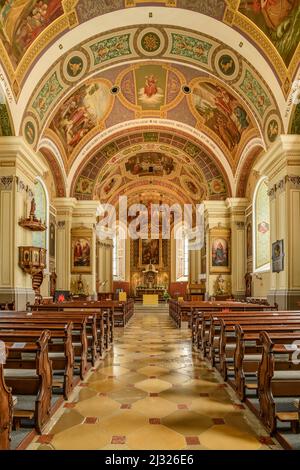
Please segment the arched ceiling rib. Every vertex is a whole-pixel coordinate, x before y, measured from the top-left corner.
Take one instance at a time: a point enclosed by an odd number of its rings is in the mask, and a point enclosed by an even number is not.
[[[145,181],[154,180],[153,184],[160,182],[162,188],[168,184],[181,186],[181,182],[187,180],[183,191],[188,192],[193,200],[193,192],[199,200],[203,191],[211,198],[224,198],[233,192],[226,173],[219,160],[212,155],[203,144],[199,146],[199,141],[180,129],[164,128],[152,125],[151,127],[137,127],[136,129],[126,130],[101,142],[96,152],[95,148],[83,161],[72,178],[71,195],[81,199],[91,199],[97,196],[97,188],[102,182],[114,178],[113,187],[115,192],[120,186],[134,185],[134,178],[141,181],[140,185],[144,186]],[[193,184],[197,186],[199,191],[191,189]],[[188,185],[188,179],[192,184]],[[191,172],[195,173],[194,177]]]

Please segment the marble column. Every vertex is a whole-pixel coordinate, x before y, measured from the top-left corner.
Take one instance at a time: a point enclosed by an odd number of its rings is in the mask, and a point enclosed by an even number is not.
[[[16,309],[21,310],[26,309],[26,303],[34,301],[31,276],[23,271],[19,266],[18,246],[32,246],[32,232],[23,228],[19,224],[20,219],[28,217],[32,198],[34,194],[34,186],[36,177],[43,177],[47,170],[41,159],[21,137],[0,137],[0,260],[0,302],[15,302]]]
[[[248,199],[244,198],[228,198],[226,202],[229,212],[230,217],[231,239],[231,290],[235,298],[243,298],[245,295],[245,276],[247,267],[246,264],[246,228],[245,226],[246,210],[249,205]]]
[[[56,198],[53,202],[56,209],[57,235],[56,238],[56,271],[57,277],[56,290],[65,290],[69,291],[71,286],[71,233],[73,213],[77,202],[75,198]]]
[[[211,230],[217,228],[227,229],[230,230],[230,215],[228,205],[225,201],[203,201],[204,206],[205,228],[206,259],[206,292],[208,296],[214,296],[216,293],[216,283],[219,273],[212,272],[211,265]],[[225,281],[226,285],[230,287],[231,283],[231,277],[230,273],[225,273],[227,274],[222,274]]]

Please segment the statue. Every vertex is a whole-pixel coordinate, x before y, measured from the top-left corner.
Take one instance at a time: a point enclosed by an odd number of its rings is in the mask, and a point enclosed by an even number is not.
[[[83,280],[81,275],[80,274],[78,280],[73,280],[71,284],[71,291],[73,295],[86,296],[90,295],[89,294],[89,287],[87,283]]]
[[[35,218],[36,207],[35,198],[32,198],[31,203],[30,214],[29,214],[32,219],[36,219]]]
[[[248,272],[248,273],[245,274],[245,296],[247,297],[251,297],[252,295],[252,274]]]
[[[227,283],[221,274],[220,274],[217,278],[215,282],[215,294],[218,295],[222,295],[228,293],[228,288]]]

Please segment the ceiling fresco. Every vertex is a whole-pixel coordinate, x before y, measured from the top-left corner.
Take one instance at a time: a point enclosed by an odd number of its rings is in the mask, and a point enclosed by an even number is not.
[[[241,0],[239,8],[239,12],[248,17],[261,32],[265,34],[272,43],[288,67],[300,42],[300,0]]]
[[[87,21],[102,15],[119,10],[145,6],[174,8],[178,8],[200,13],[230,26],[251,40],[272,64],[278,73],[278,77],[286,91],[296,70],[299,61],[300,17],[300,7],[299,0],[164,0],[157,1],[112,0],[0,0],[0,57],[15,94],[18,96],[26,76],[40,55],[59,37]]]
[[[211,199],[223,199],[230,193],[225,176],[209,154],[192,142],[176,133],[156,131],[154,132],[135,132],[116,139],[93,154],[78,171],[74,181],[72,192],[73,196],[79,199],[99,199],[107,201],[119,191],[138,191],[149,184],[159,186],[161,191],[167,188],[179,194],[181,198],[187,197],[193,203],[207,197]]]
[[[10,57],[13,66],[16,67],[27,50],[39,35],[53,22],[64,13],[61,0],[35,0],[31,1],[25,0],[0,0],[0,36],[2,43]]]
[[[3,136],[12,136],[13,134],[13,128],[9,111],[9,107],[6,98],[5,94],[0,87],[0,137]]]
[[[196,69],[192,71],[186,66],[173,66],[153,61],[146,61],[134,65],[116,67],[101,74],[101,78],[88,79],[58,105],[49,126],[44,130],[44,135],[54,141],[63,154],[68,168],[73,163],[83,148],[101,131],[112,127],[125,121],[132,121],[145,117],[154,117],[182,122],[205,133],[221,148],[232,168],[236,168],[245,144],[255,137],[261,137],[265,127],[258,126],[255,117],[260,117],[260,121],[270,115],[274,116],[273,131],[276,137],[281,130],[281,122],[273,106],[273,101],[266,95],[266,91],[258,83],[254,102],[249,97],[249,104],[245,104],[240,95],[231,93],[219,81],[204,77],[208,74],[199,74]],[[51,100],[55,101],[57,94],[63,93],[63,88],[54,71],[48,81],[43,84],[38,95],[33,98],[31,111],[23,122],[24,134],[29,144],[34,144],[39,132],[38,123],[45,122],[47,110],[52,107]],[[254,96],[254,81],[248,96]]]
[[[30,146],[42,152],[53,172],[57,195],[69,195],[66,187],[71,186],[71,195],[80,199],[100,198],[107,201],[125,189],[135,198],[150,183],[158,194],[169,194],[195,203],[203,198],[222,199],[232,195],[234,177],[241,196],[257,152],[268,148],[279,135],[289,131],[295,134],[300,132],[300,106],[289,106],[290,92],[300,61],[300,0],[159,0],[150,2],[139,0],[0,0],[0,84],[7,92],[0,94],[0,135],[23,135]],[[125,27],[118,20],[105,30],[100,18],[101,27],[92,33],[87,27],[84,33],[77,26],[106,14],[109,26],[114,12],[124,9],[129,16],[130,11],[137,17],[147,7],[146,19]],[[199,18],[199,31],[168,24],[155,24],[156,7],[177,14],[192,12],[194,19]],[[144,119],[157,124],[116,136],[118,126],[136,127]],[[173,123],[175,131],[161,130],[159,120]],[[212,22],[211,36],[202,32],[202,21]],[[253,45],[261,65],[246,55]],[[262,68],[262,62],[274,72],[270,80]],[[52,51],[57,50],[45,66],[46,51]],[[187,138],[180,125],[199,138]],[[254,142],[258,142],[259,149],[246,155]],[[219,25],[224,35],[216,38]],[[151,12],[154,18],[146,22]]]

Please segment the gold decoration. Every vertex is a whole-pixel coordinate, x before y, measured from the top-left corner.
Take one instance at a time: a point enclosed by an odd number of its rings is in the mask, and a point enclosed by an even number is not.
[[[89,286],[87,282],[83,279],[81,273],[78,278],[76,280],[74,279],[71,283],[71,292],[73,295],[77,295],[82,296],[82,295],[87,296],[89,295]]]
[[[226,24],[231,25],[232,25],[233,22],[235,17],[235,12],[227,8],[224,14],[224,18],[223,20]]]
[[[266,55],[270,60],[273,64],[279,77],[282,82],[285,80],[287,73],[287,69],[283,60],[279,54],[275,47],[272,43],[253,22],[240,13],[236,13],[233,25],[238,27],[243,31],[262,48]]]
[[[29,246],[19,246],[19,265],[22,270],[32,276],[42,271],[46,266],[46,249],[37,247]]]
[[[42,221],[37,219],[35,215],[36,208],[35,199],[33,198],[31,202],[31,206],[30,213],[28,218],[23,218],[20,220],[19,225],[23,227],[32,231],[45,231],[46,227],[45,223],[42,223]]]

